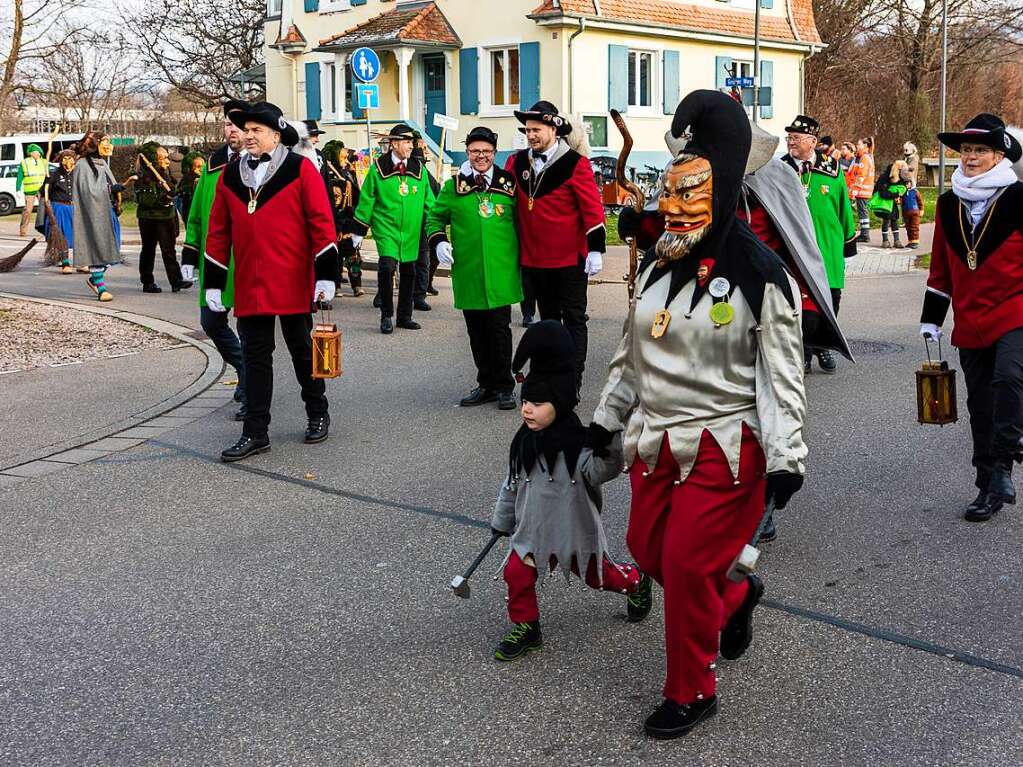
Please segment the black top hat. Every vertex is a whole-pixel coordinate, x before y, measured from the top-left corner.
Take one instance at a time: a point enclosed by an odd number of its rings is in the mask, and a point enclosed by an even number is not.
[[[548,101],[539,101],[528,110],[524,111],[515,110],[514,115],[524,125],[529,120],[534,120],[550,125],[555,128],[557,136],[564,136],[570,134],[572,130],[571,126],[565,118],[561,117],[556,107]],[[524,128],[519,128],[520,132],[525,132]]]
[[[244,129],[247,122],[254,122],[264,125],[281,134],[281,143],[289,147],[296,145],[299,139],[297,131],[286,121],[280,108],[270,102],[257,102],[244,109],[230,112],[227,116],[237,127]]]
[[[938,134],[938,139],[941,143],[958,152],[963,143],[980,144],[1004,153],[1006,158],[1014,163],[1020,160],[1023,155],[1023,148],[1015,138],[1007,132],[1004,122],[997,116],[987,113],[981,113],[970,120],[962,132],[943,132]]]
[[[235,99],[229,99],[223,103],[223,112],[225,117],[236,111],[245,111],[249,106],[248,102]]]
[[[825,135],[819,137],[818,143],[828,146],[833,146],[834,142],[833,138],[829,135]]]
[[[412,128],[406,124],[402,123],[398,123],[389,130],[388,137],[392,140],[414,140],[416,136]]]
[[[481,141],[489,143],[496,149],[498,141],[498,134],[484,126],[479,126],[472,129],[466,138],[464,143],[468,145],[471,143]]]
[[[303,121],[308,130],[310,136],[324,135],[326,132],[320,129],[319,128],[316,120],[308,119]]]
[[[811,135],[815,137],[819,136],[820,129],[820,125],[818,121],[812,117],[804,115],[797,115],[790,125],[785,127],[784,130],[790,133],[801,133]]]

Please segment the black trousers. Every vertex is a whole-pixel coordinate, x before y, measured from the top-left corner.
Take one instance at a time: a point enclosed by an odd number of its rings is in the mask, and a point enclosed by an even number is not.
[[[141,251],[139,261],[140,282],[144,285],[155,283],[154,268],[156,250],[159,245],[165,270],[172,287],[182,283],[181,269],[176,259],[176,247],[175,242],[178,230],[176,217],[175,219],[157,220],[139,219],[138,224],[141,237]]]
[[[580,389],[586,360],[588,340],[587,329],[587,276],[583,268],[584,260],[581,256],[575,266],[555,268],[522,267],[524,283],[528,285],[527,294],[536,299],[541,320],[553,319],[562,322],[574,341],[576,349],[576,385]]]
[[[245,375],[245,391],[247,411],[243,429],[243,436],[258,438],[266,436],[271,419],[270,410],[273,392],[273,353],[275,349],[275,320],[279,318],[272,315],[238,317],[237,324],[241,341]],[[328,409],[324,380],[312,378],[312,344],[311,340],[312,314],[279,315],[282,334],[290,354],[308,417],[313,418],[327,413]]]
[[[413,293],[414,302],[425,301],[428,295],[428,288],[432,286],[434,275],[440,263],[429,247],[424,226],[420,241],[419,255],[415,265],[415,285]]]
[[[393,283],[396,270],[399,277],[399,291],[397,313],[397,321],[412,320],[413,300],[416,262],[399,262],[392,257],[379,257],[378,268],[378,294],[381,300],[381,316],[385,318],[394,316]]]
[[[480,387],[487,390],[504,393],[511,393],[514,389],[515,382],[511,372],[512,351],[511,314],[511,306],[506,306],[492,309],[463,311],[473,358],[477,371],[477,382]]]
[[[967,391],[967,404],[973,441],[973,464],[977,472],[976,484],[979,489],[987,489],[993,463],[997,460],[1008,460],[1023,454],[1023,328],[1018,328],[1007,333],[991,346],[980,349],[960,349],[959,353]]]

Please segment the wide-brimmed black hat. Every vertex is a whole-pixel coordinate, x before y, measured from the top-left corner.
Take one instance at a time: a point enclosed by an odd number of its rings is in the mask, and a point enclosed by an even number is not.
[[[223,112],[225,117],[230,116],[231,113],[237,111],[243,111],[249,108],[249,102],[236,99],[229,99],[223,103]]]
[[[484,126],[478,126],[471,130],[465,140],[465,146],[475,142],[482,141],[490,144],[496,149],[498,142],[498,134]]]
[[[416,136],[416,131],[406,124],[402,123],[398,123],[389,130],[388,137],[392,140],[415,140]]]
[[[281,133],[281,143],[290,147],[296,145],[299,140],[298,132],[286,121],[280,108],[269,102],[256,102],[245,109],[231,112],[227,115],[236,126],[243,129],[248,122],[254,122],[264,125]]]
[[[797,115],[789,126],[785,126],[784,130],[789,133],[797,133],[808,134],[818,138],[820,131],[820,124],[815,118],[805,115]]]
[[[1004,153],[1006,158],[1015,163],[1023,157],[1023,148],[1020,144],[1006,129],[1004,122],[998,116],[988,113],[981,113],[970,120],[962,132],[943,132],[938,134],[938,139],[941,143],[958,152],[963,143],[980,144]]]
[[[570,134],[572,130],[571,126],[567,120],[559,114],[558,109],[551,103],[547,101],[539,101],[528,110],[524,111],[515,110],[514,115],[524,126],[528,120],[534,120],[550,125],[555,128],[557,136],[564,136]],[[525,132],[525,128],[519,128],[520,132]]]
[[[303,121],[302,121],[308,130],[309,136],[313,136],[324,135],[326,132],[320,129],[316,120],[308,119]]]

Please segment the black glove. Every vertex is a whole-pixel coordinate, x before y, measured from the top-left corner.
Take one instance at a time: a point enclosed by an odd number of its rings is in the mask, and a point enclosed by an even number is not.
[[[584,444],[592,450],[594,455],[599,458],[606,458],[609,454],[608,448],[613,440],[614,434],[595,422],[591,422],[588,427]]]
[[[803,475],[783,471],[768,473],[766,495],[768,503],[773,499],[776,510],[783,510],[793,495],[801,489],[804,481]]]
[[[844,248],[843,255],[846,259],[854,257],[857,255],[857,244],[855,238],[845,243]]]
[[[633,207],[624,207],[619,211],[618,224],[618,234],[620,239],[624,241],[628,238],[632,238],[637,235],[641,227],[641,214],[637,213]]]
[[[491,527],[492,536],[508,537],[512,534],[506,531],[502,531],[495,528]]]

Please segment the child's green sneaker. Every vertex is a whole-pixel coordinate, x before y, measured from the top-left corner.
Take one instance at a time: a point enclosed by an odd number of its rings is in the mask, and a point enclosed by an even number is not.
[[[532,651],[542,649],[542,636],[539,621],[517,623],[512,630],[505,635],[495,650],[495,658],[500,661],[515,661]]]
[[[650,611],[653,603],[652,594],[652,580],[648,575],[643,574],[636,591],[628,595],[627,600],[627,613],[629,622],[640,622],[646,618]]]

